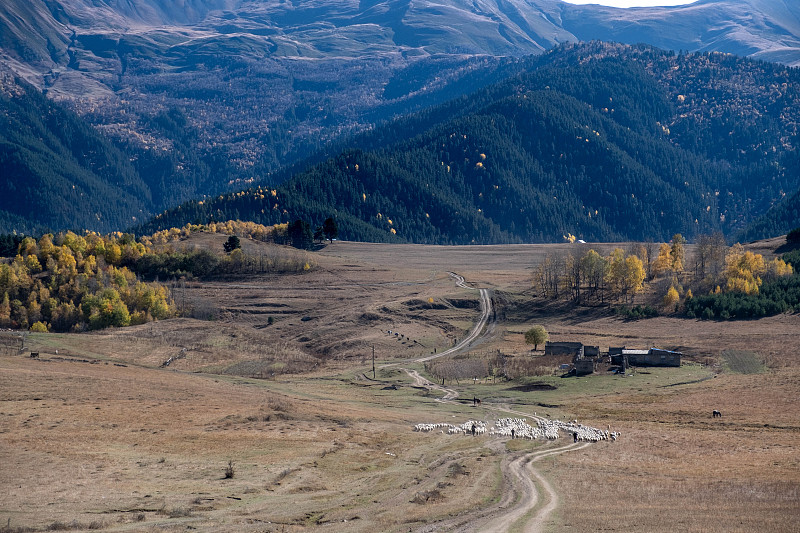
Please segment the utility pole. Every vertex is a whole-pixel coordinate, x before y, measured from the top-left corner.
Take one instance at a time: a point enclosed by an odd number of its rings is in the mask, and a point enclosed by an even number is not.
[[[373,379],[376,379],[375,358],[375,349],[373,344],[372,346],[372,365],[373,375]]]

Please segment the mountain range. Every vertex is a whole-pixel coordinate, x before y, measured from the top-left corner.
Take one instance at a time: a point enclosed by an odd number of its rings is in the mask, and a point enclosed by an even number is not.
[[[9,0],[0,4],[0,91],[9,96],[29,93],[26,83],[43,92],[54,104],[63,104],[98,131],[104,148],[97,148],[113,160],[128,159],[120,173],[128,178],[111,182],[111,188],[122,187],[122,207],[113,209],[87,208],[79,223],[90,229],[114,230],[187,200],[241,188],[256,182],[277,185],[297,169],[339,152],[347,139],[368,132],[382,123],[468,95],[539,66],[531,57],[562,43],[596,40],[651,44],[661,48],[694,52],[720,51],[790,65],[800,65],[800,6],[787,0],[703,0],[681,7],[624,9],[573,5],[555,0],[326,1],[186,0],[171,3],[154,0]],[[73,152],[71,165],[33,166],[46,184],[62,169],[83,165]],[[15,213],[6,213],[7,228],[25,227],[25,204]],[[31,222],[60,229],[69,216]],[[76,186],[75,172],[61,177]],[[764,210],[779,199],[773,198],[759,204]],[[32,168],[16,167],[20,176]],[[693,114],[702,107],[693,101]],[[752,92],[750,80],[742,86]]]
[[[496,58],[535,55],[560,43],[599,40],[633,44],[644,43],[668,50],[694,52],[717,51],[800,66],[800,3],[788,0],[703,0],[681,7],[617,9],[594,5],[574,5],[556,0],[307,0],[301,1],[225,0],[7,0],[0,5],[0,64],[55,99],[65,101],[112,137],[146,143],[151,133],[139,118],[171,108],[181,109],[200,133],[196,149],[207,151],[224,143],[225,153],[243,169],[262,163],[269,172],[309,153],[332,138],[369,127],[375,122],[429,105],[498,80],[485,70],[497,66]]]

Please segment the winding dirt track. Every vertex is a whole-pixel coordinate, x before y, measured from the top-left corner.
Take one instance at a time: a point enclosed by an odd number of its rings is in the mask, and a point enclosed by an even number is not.
[[[481,532],[504,533],[512,529],[534,533],[543,531],[547,518],[558,507],[558,496],[547,480],[533,467],[533,463],[543,458],[588,447],[590,443],[571,443],[564,446],[518,455],[507,455],[500,464],[505,488],[498,503],[458,517],[424,526],[417,533],[431,533],[437,531]],[[469,347],[485,335],[493,316],[491,295],[488,289],[476,289],[467,285],[463,277],[450,271],[458,287],[479,291],[481,299],[481,316],[469,334],[453,348],[435,355],[414,359],[415,363],[428,361],[454,353]],[[444,396],[436,401],[450,402],[458,398],[458,392],[427,380],[416,371],[402,368],[414,381],[415,386],[443,392]],[[537,419],[538,417],[505,408],[486,406],[489,410]],[[506,453],[502,440],[496,439],[488,445],[499,453]]]
[[[467,336],[458,343],[452,348],[437,354],[419,358],[412,360],[416,363],[428,361],[448,355],[470,347],[478,340],[484,336],[487,325],[493,324],[493,320],[494,315],[492,306],[491,291],[485,288],[477,288],[469,286],[463,277],[453,272],[449,272],[450,276],[454,278],[458,287],[470,290],[479,290],[481,315]]]

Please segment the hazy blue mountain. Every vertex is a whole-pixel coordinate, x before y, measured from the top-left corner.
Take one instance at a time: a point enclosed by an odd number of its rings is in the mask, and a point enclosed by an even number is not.
[[[618,9],[600,6],[576,6],[562,11],[561,25],[579,40],[604,40],[631,44],[646,43],[663,49],[693,52],[718,51],[796,66],[800,65],[800,3],[793,0],[700,0],[687,6],[652,8]]]
[[[667,49],[690,51],[719,51],[796,65],[800,64],[800,5],[791,0],[703,0],[684,7],[617,9],[595,6],[577,6],[556,0],[336,0],[271,1],[253,0],[8,0],[0,3],[0,63],[52,97],[68,101],[79,112],[117,138],[129,140],[149,134],[139,117],[172,108],[180,109],[201,133],[196,149],[224,145],[228,155],[244,168],[259,164],[273,170],[312,151],[333,137],[371,127],[376,121],[436,103],[496,80],[496,58],[537,54],[559,43],[596,40],[650,44]]]

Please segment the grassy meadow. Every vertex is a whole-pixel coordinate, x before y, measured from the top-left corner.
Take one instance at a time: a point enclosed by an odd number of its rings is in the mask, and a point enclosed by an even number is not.
[[[172,289],[177,304],[203,306],[213,320],[182,318],[84,334],[28,334],[24,353],[0,356],[0,531],[94,530],[107,531],[434,531],[437,523],[497,503],[506,488],[501,466],[508,457],[557,445],[543,441],[512,441],[489,436],[469,437],[411,431],[415,423],[485,421],[526,413],[572,420],[621,432],[620,439],[541,459],[535,465],[558,493],[558,507],[543,526],[546,531],[796,531],[800,507],[800,368],[796,354],[800,314],[734,322],[692,320],[667,316],[630,322],[596,308],[571,310],[532,298],[532,269],[547,253],[570,245],[459,247],[335,243],[313,254],[315,268],[305,273],[190,282]],[[460,395],[453,403],[440,402],[442,393],[416,386],[405,370],[426,371],[414,358],[445,350],[462,338],[478,315],[478,292],[457,288],[448,272],[457,272],[476,286],[492,288],[499,318],[478,345],[457,357],[492,360],[500,350],[509,366],[552,369],[510,381],[499,378],[446,380]],[[591,376],[561,378],[553,362],[524,344],[523,332],[533,324],[544,324],[552,340],[577,340],[589,345],[675,348],[687,354],[681,368],[640,368],[625,377],[604,371]],[[597,246],[606,254],[614,245]]]

